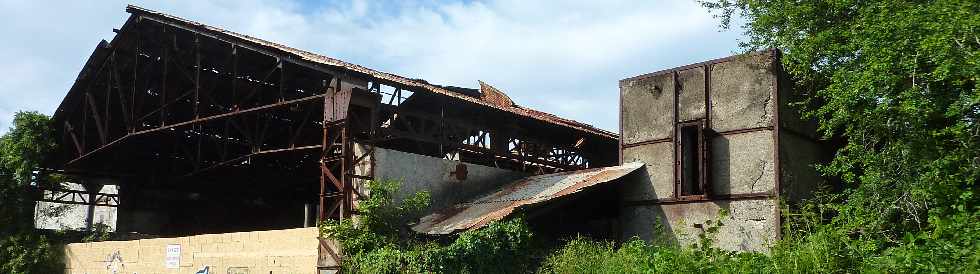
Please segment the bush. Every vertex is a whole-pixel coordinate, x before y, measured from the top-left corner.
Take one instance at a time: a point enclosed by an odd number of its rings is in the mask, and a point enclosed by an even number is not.
[[[884,249],[877,238],[864,238],[851,235],[840,226],[831,224],[815,224],[805,233],[798,233],[774,244],[768,254],[727,252],[706,246],[683,247],[665,244],[652,244],[636,239],[630,240],[617,247],[614,243],[578,238],[572,240],[548,257],[539,272],[544,273],[652,273],[667,272],[750,273],[928,273],[976,273],[980,267],[980,213],[964,213],[942,220],[930,220],[936,227],[914,234],[908,234],[903,241]]]
[[[57,245],[53,245],[47,236],[32,232],[24,232],[20,233],[4,235],[0,238],[0,273],[10,273],[14,274],[29,273],[55,273],[62,272],[63,268],[61,264],[60,250]]]
[[[340,241],[345,256],[342,267],[346,271],[361,273],[514,273],[526,271],[531,263],[532,235],[522,217],[492,223],[480,229],[461,233],[447,238],[427,238],[411,231],[408,225],[420,218],[430,199],[427,193],[421,192],[399,202],[395,202],[395,194],[400,189],[396,181],[371,181],[369,185],[370,197],[359,204],[359,216],[341,221],[330,220],[321,224],[321,235]]]

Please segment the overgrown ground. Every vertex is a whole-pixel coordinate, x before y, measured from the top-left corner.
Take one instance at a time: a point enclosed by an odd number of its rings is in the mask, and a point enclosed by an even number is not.
[[[557,247],[539,241],[523,219],[518,217],[492,223],[484,228],[442,238],[427,238],[410,231],[408,225],[419,217],[427,202],[427,194],[420,193],[402,203],[392,203],[393,194],[398,192],[398,182],[379,181],[370,183],[371,197],[363,202],[358,221],[330,221],[321,225],[322,234],[340,241],[345,250],[344,270],[358,273],[657,273],[670,271],[724,273],[852,273],[859,272],[882,273],[931,272],[971,273],[980,271],[980,225],[977,213],[959,214],[948,220],[935,220],[935,225],[919,233],[911,233],[899,242],[890,243],[874,237],[864,237],[821,218],[831,209],[817,201],[811,201],[809,206],[787,215],[792,216],[784,228],[786,237],[774,245],[769,253],[737,253],[711,248],[711,235],[702,236],[699,244],[691,246],[679,246],[667,240],[648,242],[635,239],[620,244],[583,238],[566,239]]]

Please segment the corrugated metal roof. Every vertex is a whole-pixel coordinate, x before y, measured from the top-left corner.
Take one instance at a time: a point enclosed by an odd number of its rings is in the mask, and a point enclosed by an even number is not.
[[[504,106],[456,93],[438,86],[430,84],[420,79],[412,79],[389,73],[378,71],[358,65],[349,63],[336,59],[250,36],[203,24],[167,14],[132,5],[126,7],[128,12],[171,24],[175,24],[198,31],[209,33],[216,36],[228,37],[262,47],[273,49],[295,57],[299,60],[339,68],[350,71],[368,75],[375,78],[400,84],[405,86],[418,88],[438,94],[451,97],[492,108],[501,110],[522,116],[560,125],[610,138],[618,138],[615,133],[597,128],[590,125],[561,117],[516,105],[510,106]]]
[[[633,162],[618,166],[557,173],[528,177],[506,185],[500,190],[466,203],[458,204],[450,208],[423,217],[418,224],[411,228],[417,232],[431,234],[445,234],[482,227],[492,221],[499,220],[521,207],[546,201],[581,191],[583,189],[602,183],[611,181],[626,175],[645,165],[639,162]]]

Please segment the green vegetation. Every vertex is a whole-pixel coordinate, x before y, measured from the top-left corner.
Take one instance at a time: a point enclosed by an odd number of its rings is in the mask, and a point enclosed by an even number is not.
[[[48,125],[48,116],[35,112],[18,112],[15,116],[11,130],[0,137],[0,273],[56,273],[61,271],[58,253],[50,241],[51,235],[40,234],[33,229],[34,194],[29,186],[32,181],[40,183],[52,181],[35,178],[34,172],[45,156],[53,151],[55,147],[53,132]]]
[[[980,271],[980,218],[977,189],[980,175],[980,93],[977,83],[980,67],[980,2],[969,0],[925,1],[859,1],[855,0],[799,1],[720,0],[701,3],[718,14],[724,27],[728,27],[737,13],[744,20],[747,39],[742,45],[748,51],[774,47],[783,50],[783,66],[796,85],[794,90],[802,100],[799,104],[809,118],[817,119],[824,138],[841,140],[844,144],[831,163],[818,167],[827,176],[843,182],[842,192],[823,195],[786,215],[798,217],[786,222],[784,241],[777,243],[769,254],[734,254],[703,247],[677,247],[647,244],[633,240],[619,246],[582,239],[573,240],[547,260],[543,272],[570,273],[581,272],[628,273],[684,270],[735,273],[832,273],[976,272]]]
[[[976,83],[980,74],[980,2],[968,0],[916,1],[788,1],[722,0],[703,4],[718,12],[726,28],[735,13],[746,19],[746,49],[777,48],[784,50],[783,65],[796,84],[795,91],[804,99],[800,104],[808,116],[817,120],[825,137],[842,139],[845,143],[831,163],[820,168],[825,175],[841,179],[845,189],[823,204],[833,217],[823,220],[813,233],[828,233],[844,245],[828,252],[839,252],[845,266],[868,271],[921,271],[978,270],[980,243],[975,233],[980,227],[977,186],[980,176],[980,90]]]
[[[817,120],[824,138],[840,141],[843,145],[829,164],[818,166],[823,175],[841,182],[841,191],[824,194],[803,204],[785,208],[784,239],[774,245],[768,254],[726,252],[702,243],[692,247],[675,246],[665,242],[646,243],[635,239],[619,244],[579,238],[571,240],[539,262],[532,258],[541,253],[527,244],[534,241],[519,219],[500,223],[447,240],[429,239],[393,240],[387,237],[375,248],[345,239],[343,245],[357,244],[349,268],[366,272],[535,272],[526,266],[540,265],[538,273],[649,273],[667,271],[740,273],[831,273],[980,272],[980,195],[977,184],[980,176],[980,57],[980,2],[972,0],[914,1],[805,0],[801,1],[720,0],[701,3],[717,14],[726,29],[737,14],[743,19],[747,38],[742,45],[747,51],[774,47],[783,50],[782,66],[795,83],[794,90],[807,117]],[[469,247],[505,255],[478,257],[445,251]],[[507,261],[522,267],[503,269],[487,268],[481,257]],[[487,248],[487,241],[461,242],[476,238],[491,240],[504,248]],[[370,235],[371,228],[357,229],[350,223],[340,225]]]
[[[371,197],[359,203],[359,215],[356,220],[328,221],[321,225],[321,234],[340,241],[346,257],[343,263],[344,270],[359,273],[464,273],[513,273],[524,272],[532,261],[528,255],[532,247],[532,234],[521,217],[493,223],[479,230],[464,232],[449,238],[426,238],[409,230],[408,224],[417,220],[428,206],[429,196],[423,191],[397,203],[394,196],[400,187],[396,181],[371,181],[369,185]]]
[[[927,230],[935,222],[961,214],[969,215],[977,209],[976,184],[980,175],[980,93],[976,82],[980,73],[980,2],[968,0],[924,1],[722,1],[704,4],[720,12],[724,24],[736,11],[746,18],[747,49],[775,47],[784,50],[783,66],[797,84],[796,92],[806,99],[801,104],[807,111],[807,115],[818,120],[826,138],[842,138],[846,143],[830,164],[821,168],[826,175],[840,178],[846,186],[836,223],[843,228],[859,233],[858,237],[880,239],[890,243],[899,243],[909,234]]]

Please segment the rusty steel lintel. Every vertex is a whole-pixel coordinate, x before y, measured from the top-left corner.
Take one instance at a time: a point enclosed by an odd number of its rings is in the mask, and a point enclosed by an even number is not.
[[[710,133],[716,135],[725,136],[746,133],[769,130],[773,130],[773,126],[763,126],[761,127],[757,127],[741,129],[732,130],[720,132],[716,132]],[[664,138],[641,141],[630,143],[623,143],[621,148],[628,148],[641,146],[646,145],[662,143],[672,142],[674,138],[668,137],[669,138]],[[790,132],[795,135],[806,136],[801,133]]]
[[[403,138],[443,145],[449,148],[465,149],[472,152],[485,155],[490,155],[496,159],[500,159],[514,161],[520,163],[525,163],[525,162],[557,168],[565,170],[572,170],[581,169],[581,166],[576,166],[566,165],[561,163],[544,160],[539,158],[545,156],[530,154],[523,155],[505,154],[496,153],[491,149],[469,144],[442,142],[438,140],[404,131],[389,128],[384,130],[391,133],[395,133],[400,136],[396,136],[383,139],[387,140]],[[371,140],[369,143],[377,142],[379,140]]]
[[[69,121],[65,121],[65,129],[68,134],[72,140],[75,147],[79,155],[84,153],[84,149],[82,143],[80,143],[78,138],[76,134],[75,133],[74,128]]]
[[[71,175],[80,176],[99,177],[118,178],[133,177],[137,175],[133,174],[125,173],[106,173],[89,171],[77,170],[67,170],[57,169],[43,168],[39,168],[38,171],[42,173],[51,174],[56,174]]]
[[[105,130],[102,119],[100,117],[98,109],[95,102],[94,96],[90,92],[86,92],[85,95],[89,108],[93,114],[93,115],[99,136],[99,139],[103,145],[106,143],[107,138]]]
[[[471,131],[482,131],[479,142],[486,145],[484,138],[486,134],[490,134],[489,130],[476,127],[471,127],[465,122],[423,113],[399,110],[391,106],[385,106],[383,111],[393,113],[405,118],[399,120],[406,126],[408,130],[403,130],[397,129],[393,126],[386,128],[381,128],[386,134],[381,135],[395,135],[377,139],[372,141],[387,140],[400,138],[404,138],[437,144],[441,146],[452,147],[459,147],[473,144],[459,144],[454,140],[436,138],[428,135],[434,135],[445,136],[445,134],[440,134],[432,132],[419,132],[413,124],[407,118],[412,117],[435,124],[443,125],[440,129],[445,130],[446,125]],[[550,150],[562,150],[574,153],[574,156],[585,158],[578,149],[551,144],[535,144]],[[493,154],[497,156],[517,160],[513,155],[495,153],[491,150],[486,150],[481,146],[472,145],[470,149],[483,154]],[[534,162],[538,164],[550,165],[567,169],[577,169],[582,167],[571,166],[560,162],[542,161],[536,159]],[[529,156],[546,158],[550,155],[542,155],[535,153]]]
[[[84,205],[104,206],[107,207],[118,207],[118,204],[114,204],[106,202],[97,202],[94,204],[85,202],[69,201],[65,201],[52,199],[40,198],[42,199],[38,199],[35,201],[46,202],[63,204]]]
[[[326,163],[321,163],[320,167],[321,171],[321,173],[326,176],[324,177],[330,182],[338,189],[342,190],[344,187],[343,182],[342,182],[335,176],[332,173],[326,166]]]
[[[649,200],[623,201],[623,206],[642,206],[653,205],[674,204],[697,203],[703,202],[726,201],[754,200],[765,199],[773,199],[779,196],[771,192],[758,192],[756,193],[728,194],[716,194],[709,197],[703,195],[689,196],[674,198],[669,198]]]
[[[679,84],[678,73],[676,70],[670,72],[672,85],[672,103],[671,107],[672,111],[672,124],[671,135],[673,139],[672,157],[673,169],[673,196],[675,199],[682,197],[682,185],[680,163],[682,161],[680,153],[678,150],[680,142],[677,138],[680,136],[679,113],[679,95],[680,89]]]
[[[126,95],[125,94],[120,79],[123,79],[120,75],[118,65],[117,56],[115,51],[113,51],[110,57],[111,58],[112,68],[113,75],[116,80],[116,92],[119,99],[120,113],[122,114],[124,122],[126,128],[126,132],[129,132],[129,129],[133,123],[131,115],[131,106],[127,105]],[[135,64],[133,70],[136,70]],[[107,94],[107,98],[111,95]],[[134,80],[135,83],[135,77]]]
[[[50,192],[50,195],[43,195],[38,201],[66,204],[105,206],[113,207],[118,206],[119,200],[119,194],[103,193],[96,193],[84,191],[65,189],[57,189],[37,188],[37,190]],[[95,199],[94,201],[88,198],[93,195],[94,194]],[[103,200],[106,202],[99,202],[99,200]],[[70,196],[69,200],[65,198]]]
[[[342,74],[336,70],[307,60],[293,60],[293,58],[286,58],[287,53],[278,53],[273,50],[264,49],[259,46],[253,45],[254,42],[236,37],[228,38],[224,37],[220,37],[209,30],[203,30],[198,28],[210,28],[209,26],[197,25],[199,26],[186,25],[171,18],[159,18],[157,14],[149,13],[141,8],[136,7],[135,9],[127,8],[131,12],[137,12],[141,14],[142,18],[159,24],[165,26],[169,26],[190,32],[224,43],[234,46],[238,48],[242,48],[267,56],[287,61],[295,65],[332,75]]]
[[[783,73],[781,63],[781,52],[777,49],[770,49],[770,65],[774,67],[773,71],[775,75],[772,81],[773,89],[771,95],[772,99],[775,104],[773,108],[772,126],[774,173],[774,191],[777,195],[782,194],[782,177],[780,155],[780,135],[783,129],[780,124],[780,99],[779,95],[780,91],[780,79]],[[776,226],[776,239],[782,239],[782,221],[781,210],[776,210],[774,214]],[[776,199],[776,205],[780,203],[778,195]]]
[[[237,111],[209,116],[178,123],[162,126],[155,128],[135,132],[125,135],[94,150],[88,152],[78,157],[67,162],[66,166],[71,165],[87,158],[94,154],[126,139],[134,136],[146,134],[182,126],[189,125],[222,118],[231,117],[278,107],[286,106],[292,104],[300,103],[325,97],[325,94],[319,94],[302,98],[265,105],[244,110]]]
[[[184,92],[179,96],[169,102],[164,103],[163,105],[158,107],[138,118],[136,121],[141,121],[159,112],[164,111],[168,107],[174,104],[179,102],[185,98],[193,94],[193,89],[189,89]]]
[[[256,156],[286,152],[304,150],[314,149],[318,149],[322,147],[321,145],[312,145],[308,146],[295,147],[276,149],[262,150],[250,153],[243,155],[227,160],[216,163],[207,167],[202,168],[191,172],[179,177],[191,177],[215,169],[229,165],[234,163],[239,162],[247,158]]]

